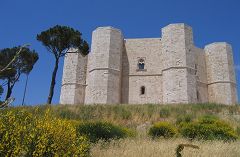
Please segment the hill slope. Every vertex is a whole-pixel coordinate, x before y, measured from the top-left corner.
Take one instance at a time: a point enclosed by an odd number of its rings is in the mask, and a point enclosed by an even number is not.
[[[226,143],[219,141],[189,141],[178,136],[177,138],[152,140],[146,134],[150,126],[154,123],[160,121],[167,121],[173,124],[177,124],[183,121],[193,121],[203,116],[210,116],[218,118],[225,121],[235,128],[240,128],[240,106],[230,106],[214,104],[187,104],[165,105],[156,105],[152,104],[138,105],[123,105],[93,105],[89,106],[83,105],[42,105],[31,107],[16,107],[0,110],[0,114],[3,114],[7,111],[18,111],[20,110],[29,112],[35,115],[44,115],[49,107],[53,116],[62,119],[66,119],[72,121],[79,121],[83,122],[88,121],[105,121],[130,128],[137,131],[137,135],[136,137],[113,141],[109,143],[99,143],[91,146],[91,155],[97,157],[113,157],[111,156],[120,157],[146,157],[150,156],[154,157],[163,156],[175,156],[175,150],[178,145],[184,143],[198,145],[200,149],[185,148],[183,152],[183,156],[205,156],[203,157],[212,156],[225,157],[227,156],[232,157],[239,156],[240,152],[239,146],[240,142],[238,139],[236,142]]]
[[[62,118],[71,120],[90,121],[106,121],[111,122],[133,128],[146,123],[153,123],[159,121],[167,121],[175,123],[183,118],[197,119],[202,116],[207,115],[215,116],[230,123],[235,126],[240,124],[240,105],[230,106],[214,104],[187,104],[165,105],[146,104],[144,105],[127,105],[123,104],[121,105],[51,105],[53,106],[44,105],[32,107],[25,107],[13,108],[16,109],[21,109],[28,110],[33,112],[37,107],[40,115],[46,110],[46,108],[50,107],[55,115],[56,116]]]

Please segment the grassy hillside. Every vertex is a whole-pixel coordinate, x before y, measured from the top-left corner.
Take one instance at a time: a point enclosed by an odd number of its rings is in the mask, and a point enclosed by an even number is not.
[[[230,106],[214,104],[186,104],[166,105],[162,105],[146,104],[144,105],[93,105],[89,106],[85,105],[55,105],[51,106],[43,105],[32,107],[24,107],[10,108],[10,110],[27,110],[36,114],[43,114],[46,109],[50,107],[52,110],[54,115],[58,117],[71,120],[88,121],[106,121],[111,122],[122,125],[132,128],[145,124],[152,123],[159,121],[168,121],[174,123],[183,118],[197,119],[202,116],[209,115],[215,116],[230,123],[235,126],[240,124],[240,105]]]
[[[239,144],[240,146],[240,139],[234,142],[226,143],[219,141],[189,141],[179,136],[172,139],[163,139],[153,140],[148,137],[147,132],[154,122],[166,121],[176,125],[183,121],[193,121],[201,117],[206,116],[216,117],[217,118],[223,120],[232,126],[240,134],[240,106],[230,106],[214,104],[187,104],[165,105],[159,105],[148,104],[144,105],[93,105],[89,106],[77,105],[52,105],[54,106],[43,105],[32,107],[17,107],[0,110],[0,114],[4,114],[10,111],[26,111],[34,115],[40,116],[44,116],[46,110],[50,108],[52,117],[68,120],[73,122],[100,121],[110,122],[114,124],[130,128],[136,132],[136,137],[130,137],[125,139],[113,141],[109,143],[99,143],[91,146],[91,156],[108,157],[114,156],[117,157],[145,157],[152,156],[150,157],[165,156],[175,156],[175,150],[178,145],[183,143],[194,144],[200,147],[200,149],[185,148],[183,152],[183,156],[219,156],[238,156],[240,153]]]

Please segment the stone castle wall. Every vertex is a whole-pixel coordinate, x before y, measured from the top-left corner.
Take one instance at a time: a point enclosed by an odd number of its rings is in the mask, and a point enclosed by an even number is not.
[[[87,73],[87,82],[85,102],[87,104],[99,103],[102,104],[115,103],[120,103],[121,99],[121,93],[120,95],[121,87],[122,59],[123,39],[122,35],[120,31],[111,27],[100,27],[93,32],[92,45],[92,50],[89,59]]]
[[[203,49],[198,48],[194,46],[192,28],[184,24],[170,24],[162,29],[162,38],[156,38],[130,39],[124,39],[120,30],[110,27],[100,27],[93,31],[92,39],[91,52],[88,57],[84,57],[78,54],[70,53],[65,58],[63,77],[60,101],[61,104],[117,104],[121,103],[128,104],[138,104],[151,103],[155,104],[182,103],[196,103],[213,102],[227,104],[233,104],[237,102],[236,80],[233,65],[233,59],[231,46],[226,43],[215,43],[208,45]],[[139,61],[144,61],[144,69],[139,68]]]
[[[146,39],[125,39],[125,49],[123,53],[123,61],[122,90],[122,103],[138,104],[149,103],[154,103],[158,104],[162,102],[162,80],[161,57],[161,42],[161,38],[150,38]],[[138,64],[139,59],[144,59],[145,62],[145,66],[144,70],[139,70]],[[143,85],[145,88],[145,94],[140,94],[140,90]]]
[[[163,73],[163,103],[185,103],[196,102],[196,84],[195,67],[194,69],[195,61],[195,56],[193,52],[193,42],[192,31],[190,27],[184,24],[180,24],[176,25],[172,24],[162,29],[162,41]]]
[[[207,72],[209,101],[212,102],[228,104],[236,103],[237,101],[236,84],[235,73],[233,67],[233,62],[232,49],[230,45],[226,43],[222,42],[223,43],[215,43],[205,46],[206,58]]]
[[[80,104],[84,103],[85,96],[86,80],[86,73],[88,57],[87,56],[83,56],[79,53],[74,53],[78,51],[79,50],[74,49],[70,49],[69,52],[71,53],[66,54],[64,62],[64,67],[63,71],[62,84],[60,99],[60,103],[65,104]]]
[[[196,71],[197,95],[197,102],[199,102],[203,103],[208,102],[208,87],[207,76],[206,65],[205,54],[204,50],[196,47],[195,46],[193,51],[195,54],[195,63],[196,61],[195,67]]]

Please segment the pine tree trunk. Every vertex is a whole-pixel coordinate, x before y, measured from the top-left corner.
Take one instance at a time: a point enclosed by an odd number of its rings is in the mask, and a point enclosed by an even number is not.
[[[56,58],[55,62],[55,66],[52,74],[52,78],[50,88],[49,94],[47,102],[47,104],[51,104],[54,92],[54,89],[56,81],[56,76],[58,68],[59,58]]]
[[[12,93],[12,88],[14,87],[11,87],[11,83],[10,80],[8,80],[7,85],[7,92],[6,96],[5,101],[10,97]]]

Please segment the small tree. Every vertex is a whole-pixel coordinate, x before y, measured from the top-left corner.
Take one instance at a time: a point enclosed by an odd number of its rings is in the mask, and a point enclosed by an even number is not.
[[[16,53],[12,60],[6,65],[3,67],[4,66],[0,64],[0,73],[4,72],[6,70],[12,69],[10,67],[13,62],[17,60],[19,56],[23,49],[24,48],[31,45],[27,44],[24,44],[26,45],[21,46],[17,52]]]
[[[57,73],[59,61],[62,56],[63,58],[70,48],[78,48],[79,50],[78,52],[82,53],[83,55],[87,55],[89,52],[89,47],[86,41],[81,38],[82,34],[78,31],[66,26],[61,26],[57,25],[53,27],[45,31],[44,31],[37,35],[37,40],[42,42],[42,43],[46,48],[49,52],[53,54],[55,58],[55,63],[51,81],[50,89],[48,98],[47,103],[51,105],[53,95],[54,93],[54,89],[56,81],[55,82]]]
[[[38,59],[38,55],[35,51],[25,47],[21,48],[21,47],[16,47],[12,48],[6,48],[0,51],[0,67],[4,67],[8,66],[9,67],[0,72],[0,79],[5,80],[6,80],[7,90],[7,92],[5,100],[6,100],[11,96],[12,92],[12,90],[15,84],[19,79],[22,73],[23,74],[29,74],[33,68],[34,65]],[[20,53],[20,49],[21,49],[21,53],[18,54],[19,51]]]

